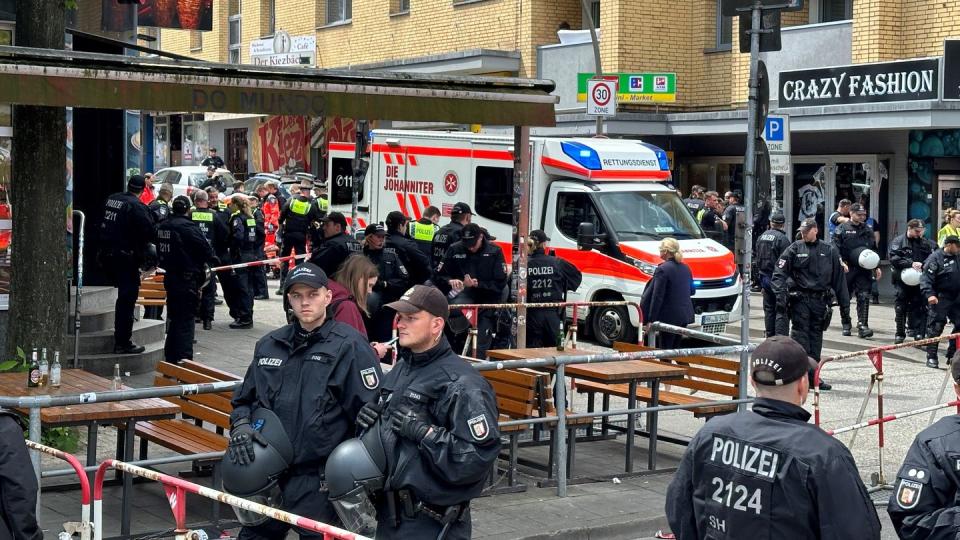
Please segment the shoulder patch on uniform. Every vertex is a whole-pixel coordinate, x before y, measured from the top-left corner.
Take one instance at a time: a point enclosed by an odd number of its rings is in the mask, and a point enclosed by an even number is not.
[[[482,441],[486,438],[490,431],[489,424],[485,414],[482,414],[471,418],[467,421],[471,436],[478,441]]]
[[[778,260],[777,264],[778,268],[784,268],[786,264],[786,260],[782,258]]]
[[[904,509],[913,509],[918,503],[923,487],[922,483],[906,479],[901,479],[895,496],[898,505]]]
[[[359,371],[365,388],[369,390],[377,388],[379,384],[379,379],[378,374],[375,367],[371,367]]]

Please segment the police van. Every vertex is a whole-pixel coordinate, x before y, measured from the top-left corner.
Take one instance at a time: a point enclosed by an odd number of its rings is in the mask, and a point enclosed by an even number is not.
[[[692,297],[697,317],[695,324],[710,332],[722,332],[726,323],[737,318],[741,283],[732,252],[705,235],[669,183],[671,175],[665,151],[637,140],[588,139],[531,137],[530,212],[529,229],[544,229],[557,256],[574,263],[583,273],[583,283],[569,301],[602,301],[625,300],[639,303],[643,290],[660,262],[658,244],[664,237],[676,238],[695,279],[696,294]],[[359,193],[358,228],[384,220],[389,212],[397,210],[417,220],[429,205],[440,209],[446,223],[455,202],[467,202],[474,211],[473,222],[485,227],[502,247],[509,264],[511,257],[513,194],[513,138],[470,133],[373,130],[370,142],[370,165]],[[579,311],[595,340],[602,344],[635,339],[639,321],[635,309],[617,306]],[[351,215],[353,143],[329,143],[328,170],[330,209]],[[599,241],[588,249],[578,234],[582,223],[591,223]]]

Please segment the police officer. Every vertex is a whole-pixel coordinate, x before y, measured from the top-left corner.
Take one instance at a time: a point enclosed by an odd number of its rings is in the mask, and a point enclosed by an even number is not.
[[[419,248],[428,258],[432,258],[432,245],[433,239],[436,233],[440,228],[438,224],[440,219],[441,213],[437,207],[431,205],[426,208],[423,213],[421,218],[408,224],[408,236],[414,240]],[[432,263],[429,269],[433,270]]]
[[[44,536],[38,524],[36,513],[39,488],[23,435],[24,431],[27,427],[15,412],[0,408],[0,456],[4,456],[0,463],[0,490],[4,495],[4,501],[0,508],[0,538],[22,540],[42,540]]]
[[[288,200],[281,209],[279,221],[281,228],[281,233],[282,242],[279,257],[287,257],[294,251],[298,254],[306,254],[306,239],[309,232],[320,218],[319,211],[310,198],[310,191],[313,183],[308,180],[302,180],[299,186],[299,194]],[[288,272],[289,264],[282,264],[281,269],[281,276],[280,285],[277,291],[278,296],[283,294],[283,282]]]
[[[208,156],[201,161],[200,165],[207,167],[213,167],[214,169],[223,168],[225,164],[222,158],[217,155],[217,148],[208,148]]]
[[[743,210],[742,201],[742,195],[740,191],[732,191],[725,194],[727,205],[723,212],[722,217],[725,224],[724,229],[725,233],[724,240],[724,245],[733,252],[734,249],[737,230],[737,215],[739,211]]]
[[[953,333],[960,331],[960,301],[957,297],[960,292],[960,244],[960,238],[951,234],[945,238],[943,247],[933,252],[924,263],[920,283],[921,293],[928,303],[926,337],[931,338],[940,336],[948,320],[953,324]],[[938,343],[927,344],[927,367],[939,368],[937,355]],[[949,340],[946,357],[951,358],[956,350],[955,340]]]
[[[782,211],[778,210],[771,215],[770,220],[771,227],[758,237],[756,250],[757,266],[762,292],[766,338],[775,335],[787,335],[789,326],[788,314],[783,310],[778,309],[777,296],[772,287],[771,281],[777,261],[782,253],[791,243],[784,231],[785,216]]]
[[[364,406],[356,421],[362,429],[379,429],[386,452],[388,468],[384,489],[375,499],[378,521],[377,540],[441,538],[458,540],[471,538],[470,500],[479,495],[500,448],[495,396],[488,382],[473,368],[454,353],[443,334],[448,308],[447,300],[437,288],[417,284],[388,306],[398,312],[399,356],[397,366],[386,375],[379,399]]]
[[[256,252],[257,260],[264,261],[267,259],[265,251],[266,231],[265,218],[260,206],[260,199],[254,195],[248,195],[247,198],[251,208],[254,217],[256,230]],[[266,269],[265,265],[250,267],[248,275],[254,300],[269,300],[269,295],[267,283]]]
[[[362,246],[354,237],[346,233],[347,227],[346,219],[341,212],[331,212],[321,220],[321,229],[323,237],[322,243],[314,245],[310,261],[318,266],[329,275],[333,275],[344,261],[352,254],[362,253]]]
[[[909,326],[910,334],[916,339],[922,339],[925,333],[926,321],[926,300],[917,284],[909,285],[903,282],[900,274],[906,270],[922,271],[923,262],[938,248],[935,243],[924,237],[925,225],[921,219],[908,220],[906,234],[897,236],[891,243],[889,250],[892,282],[895,288],[895,322],[896,326],[895,343],[902,343],[906,337],[906,327]]]
[[[406,234],[408,218],[398,211],[392,211],[387,215],[386,222],[387,235],[386,240],[386,246],[395,249],[397,254],[409,273],[412,284],[422,284],[431,277],[432,270],[430,256],[421,251],[417,243]]]
[[[692,216],[696,217],[700,210],[704,208],[704,198],[705,188],[699,185],[695,185],[691,187],[690,197],[683,201],[685,205],[691,213]]]
[[[325,183],[314,183],[315,205],[318,219],[323,217],[329,212],[329,202],[327,188]]]
[[[157,227],[157,247],[160,266],[165,269],[164,286],[167,293],[168,324],[164,350],[165,361],[176,364],[185,359],[193,359],[194,320],[200,302],[200,288],[204,281],[204,264],[216,265],[216,258],[213,249],[198,225],[186,215],[192,206],[187,196],[178,196],[171,204],[171,216]]]
[[[771,282],[772,288],[777,297],[778,309],[790,313],[791,337],[803,346],[809,356],[819,361],[821,353],[823,333],[829,324],[828,313],[832,312],[832,298],[836,298],[840,306],[849,308],[849,298],[844,277],[844,270],[836,248],[817,239],[818,227],[815,218],[807,218],[800,226],[801,239],[788,246],[777,261]],[[820,390],[831,390],[831,386],[821,378]],[[812,384],[813,370],[810,374]]]
[[[146,349],[131,342],[135,306],[140,284],[140,266],[144,259],[147,247],[155,237],[154,222],[147,207],[138,199],[146,184],[141,175],[132,175],[127,184],[127,192],[113,194],[107,199],[100,234],[100,263],[107,272],[118,291],[115,307],[114,326],[115,354],[140,354]]]
[[[858,337],[863,338],[868,338],[874,335],[868,324],[871,288],[874,271],[879,280],[881,273],[880,269],[870,270],[863,268],[855,258],[859,253],[858,248],[866,248],[876,252],[877,248],[873,229],[866,224],[867,212],[861,204],[853,204],[850,208],[850,219],[836,227],[834,242],[839,251],[841,258],[845,263],[848,269],[846,278],[849,294],[856,297],[858,321]],[[851,335],[851,320],[848,306],[845,310],[841,305],[842,333],[845,337]]]
[[[173,189],[171,184],[167,183],[163,183],[158,190],[157,198],[151,202],[148,206],[155,223],[158,225],[164,221],[169,217],[170,211],[169,203],[173,197]]]
[[[899,538],[907,540],[954,540],[960,535],[960,506],[956,497],[960,491],[960,415],[954,414],[940,419],[936,423],[920,432],[913,442],[897,475],[894,491],[889,499],[887,510]],[[960,399],[960,358],[955,357],[951,363],[950,368],[955,393]]]
[[[810,415],[803,407],[809,390],[806,372],[815,364],[800,344],[786,336],[774,336],[761,343],[751,355],[751,382],[757,394],[752,410],[713,418],[691,440],[667,492],[666,514],[673,533],[681,540],[715,538],[852,539],[879,540],[881,526],[874,506],[863,484],[851,453],[842,443],[808,422]]]
[[[460,240],[449,248],[439,266],[433,283],[447,294],[455,294],[451,304],[494,304],[502,302],[507,283],[507,272],[502,250],[494,244],[490,244],[479,225],[471,223],[462,229]],[[477,330],[478,332],[476,358],[485,358],[492,340],[492,334],[497,324],[497,309],[482,309],[478,311]]]
[[[391,310],[382,309],[385,304],[397,300],[411,285],[409,274],[393,247],[385,247],[386,237],[386,228],[381,224],[371,224],[366,227],[363,248],[363,254],[377,266],[378,272],[378,279],[367,300],[367,309],[371,316],[367,329],[368,337],[375,342],[386,342],[391,339],[394,314]]]
[[[228,208],[231,212],[228,228],[229,232],[228,240],[229,264],[237,264],[251,262],[257,260],[256,242],[257,238],[256,221],[249,206],[246,196],[242,194],[237,194],[229,198]],[[225,272],[220,275],[225,298],[230,308],[230,314],[235,320],[228,326],[233,329],[244,329],[251,328],[253,324],[253,293],[248,275],[249,268],[237,268],[229,273]]]
[[[355,431],[354,420],[362,407],[375,399],[381,378],[379,363],[373,349],[354,328],[326,316],[331,297],[325,273],[316,265],[305,263],[293,269],[283,285],[296,318],[295,322],[271,332],[257,342],[252,362],[241,385],[233,395],[229,453],[234,462],[242,463],[253,455],[253,444],[262,444],[249,418],[257,407],[266,407],[278,416],[293,445],[294,457],[290,468],[280,481],[284,510],[327,523],[337,523],[336,515],[327,499],[324,483],[324,467],[327,456],[341,442],[353,436]],[[242,528],[239,540],[285,538],[290,525],[271,520],[259,526]],[[321,534],[299,530],[301,537],[320,538]]]
[[[226,222],[218,211],[215,211],[209,207],[209,195],[204,190],[199,190],[194,193],[194,207],[190,214],[191,220],[197,224],[205,238],[212,248],[220,263],[229,259],[227,252],[227,239],[229,232]],[[209,279],[201,290],[199,314],[204,330],[211,330],[215,312],[216,289],[217,276],[215,275]]]
[[[527,302],[532,303],[542,303],[561,302],[565,300],[567,291],[576,291],[582,280],[582,274],[577,268],[567,261],[548,254],[550,238],[541,230],[530,231],[527,241],[529,253],[527,265]],[[527,308],[527,327],[526,346],[531,347],[539,347],[556,346],[563,333],[563,318],[566,308]]]
[[[452,207],[451,214],[451,220],[448,224],[443,226],[435,233],[432,245],[431,268],[435,271],[443,259],[448,248],[454,243],[460,240],[460,234],[464,226],[472,222],[472,211],[467,203],[459,202]]]
[[[205,190],[210,187],[213,187],[217,189],[219,193],[225,193],[227,187],[221,176],[216,173],[217,169],[214,165],[208,166],[206,171],[207,177],[200,186],[200,188]]]

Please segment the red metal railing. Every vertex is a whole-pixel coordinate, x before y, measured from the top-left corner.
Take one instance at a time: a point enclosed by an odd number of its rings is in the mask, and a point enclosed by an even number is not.
[[[66,461],[77,474],[81,489],[81,522],[64,522],[64,531],[73,537],[74,533],[80,536],[81,540],[90,540],[94,525],[91,521],[91,489],[87,475],[78,458],[66,452],[31,441],[25,440],[27,447]],[[98,520],[95,524],[100,525]]]

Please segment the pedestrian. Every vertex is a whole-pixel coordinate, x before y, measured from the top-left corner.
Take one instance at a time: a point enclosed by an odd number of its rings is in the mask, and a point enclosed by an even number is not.
[[[209,196],[206,191],[200,190],[194,192],[194,207],[189,216],[198,226],[217,257],[218,265],[229,260],[227,242],[229,231],[226,221],[220,213],[209,207]],[[218,276],[215,272],[205,283],[201,291],[200,304],[198,312],[204,330],[211,330],[215,314],[217,282]]]
[[[944,247],[944,242],[947,237],[952,235],[960,237],[960,210],[951,209],[946,211],[945,216],[945,224],[939,229],[937,237],[937,242],[940,247]]]
[[[388,342],[392,338],[393,311],[382,309],[385,304],[397,300],[412,284],[409,274],[393,247],[385,247],[386,239],[386,228],[381,224],[370,224],[365,230],[363,253],[378,269],[378,278],[371,293],[367,298],[365,309],[369,316],[367,324],[367,332],[371,340],[379,342]]]
[[[528,251],[527,270],[527,303],[552,303],[566,301],[566,291],[576,291],[582,281],[582,273],[573,265],[567,261],[548,253],[550,239],[543,230],[534,230],[528,235],[526,246]],[[565,339],[564,324],[566,307],[553,308],[527,308],[526,347],[555,347]]]
[[[927,319],[926,338],[934,338],[940,336],[948,320],[953,324],[953,334],[960,331],[960,278],[960,238],[952,235],[945,237],[943,247],[936,250],[925,260],[920,281],[920,288],[923,296],[927,301]],[[935,342],[926,346],[927,353],[926,366],[932,368],[939,368],[937,353],[939,344]],[[957,348],[955,340],[951,339],[948,343],[946,358],[952,358]]]
[[[451,221],[439,229],[435,233],[432,245],[431,267],[435,272],[443,259],[448,248],[454,243],[460,240],[460,235],[463,227],[472,222],[472,211],[469,205],[463,202],[457,202],[452,208],[450,217]]]
[[[173,187],[170,183],[165,183],[160,186],[156,199],[149,204],[148,206],[154,221],[155,225],[158,225],[167,219],[170,213],[169,203],[173,198]]]
[[[408,236],[414,240],[419,248],[427,258],[432,258],[432,245],[435,234],[440,229],[439,224],[441,213],[437,207],[431,205],[424,210],[421,218],[408,224]],[[433,270],[432,262],[429,270]]]
[[[256,261],[258,256],[256,245],[257,236],[256,221],[249,206],[246,196],[240,194],[229,197],[228,208],[231,213],[228,225],[229,234],[228,239],[229,260],[227,264],[238,264]],[[247,329],[253,326],[253,292],[250,286],[249,268],[236,268],[231,271],[229,277],[225,273],[221,274],[221,284],[224,288],[224,296],[230,308],[230,314],[235,320],[228,325],[232,329]]]
[[[289,273],[284,288],[295,316],[294,322],[271,332],[256,342],[253,360],[240,386],[234,393],[228,454],[231,461],[255,473],[254,445],[264,445],[255,425],[251,425],[251,416],[260,407],[268,409],[278,416],[293,446],[293,458],[289,468],[279,481],[283,510],[329,524],[338,524],[337,516],[328,500],[325,485],[325,459],[339,443],[353,436],[355,431],[354,420],[362,407],[375,399],[382,375],[375,353],[367,341],[353,328],[328,316],[327,309],[331,301],[327,277],[318,266],[305,262]],[[239,540],[251,540],[284,538],[291,525],[275,520],[268,520],[256,526],[244,526],[239,535]],[[296,529],[302,537],[318,537],[317,533]]]
[[[450,246],[439,266],[433,283],[451,297],[451,304],[500,304],[506,291],[507,279],[506,265],[501,248],[489,242],[479,225],[471,223],[462,228],[459,241]],[[477,347],[475,353],[476,357],[484,359],[492,341],[493,334],[497,321],[497,311],[493,309],[479,309],[477,316]],[[466,336],[461,334],[458,338],[456,346],[461,347]]]
[[[225,164],[222,158],[217,155],[217,149],[212,147],[208,149],[208,156],[201,161],[200,165],[206,167],[213,167],[216,169],[220,169],[224,168]]]
[[[826,243],[817,238],[818,226],[815,218],[806,218],[799,228],[801,239],[790,244],[777,261],[771,282],[772,288],[777,297],[778,309],[789,313],[792,339],[801,344],[809,356],[818,361],[821,357],[823,332],[828,328],[832,311],[832,299],[836,299],[842,309],[849,308],[849,297],[844,276],[844,267],[835,246]],[[833,386],[820,378],[819,390],[830,390]],[[809,374],[811,387],[813,382],[813,369]]]
[[[893,491],[888,502],[887,511],[898,537],[906,540],[955,539],[960,535],[960,521],[956,518],[960,510],[956,497],[960,489],[960,477],[957,473],[960,462],[960,415],[954,414],[943,417],[922,431],[915,438],[899,470]],[[960,399],[960,357],[954,356],[949,366],[955,395]]]
[[[256,241],[257,261],[266,261],[267,258],[265,249],[266,245],[266,222],[265,217],[260,208],[260,199],[252,195],[248,195],[247,198],[254,216],[256,231]],[[254,300],[270,300],[267,281],[266,265],[262,264],[250,268],[248,275],[250,279],[250,284]]]
[[[132,175],[128,181],[126,192],[113,194],[107,200],[100,235],[99,261],[118,290],[114,315],[114,354],[140,354],[146,349],[131,342],[135,306],[140,286],[140,266],[145,260],[148,247],[156,237],[153,220],[147,207],[138,199],[146,183],[141,175]]]
[[[693,185],[690,194],[689,198],[682,200],[690,212],[692,216],[696,217],[701,209],[703,209],[705,204],[704,197],[705,189],[699,185]]]
[[[716,237],[723,238],[728,225],[722,218],[722,212],[719,199],[719,194],[715,191],[709,191],[705,193],[704,207],[698,211],[697,220],[703,230],[709,235]]]
[[[24,441],[24,432],[27,428],[18,414],[6,409],[0,409],[0,486],[0,490],[3,494],[3,502],[0,506],[0,538],[22,540],[41,540],[45,537],[38,523],[36,515],[39,487],[27,446]]]
[[[724,244],[730,251],[734,251],[736,242],[738,213],[743,212],[742,199],[742,195],[740,191],[730,191],[725,194],[725,198],[727,205],[723,212],[722,216],[724,223],[725,236]]]
[[[693,540],[717,538],[839,539],[875,540],[880,538],[881,524],[850,451],[838,440],[808,422],[811,414],[802,407],[807,400],[809,386],[806,374],[815,363],[800,344],[787,336],[774,336],[761,343],[751,355],[750,380],[757,396],[751,410],[717,417],[708,422],[691,440],[667,491],[666,508],[667,519],[677,540]]]
[[[279,219],[282,242],[279,256],[284,257],[294,254],[301,255],[306,253],[306,239],[309,232],[319,220],[316,207],[312,202],[309,194],[313,184],[308,180],[302,180],[298,187],[298,194],[290,199],[281,209]],[[280,283],[277,294],[282,296],[283,282],[288,272],[289,264],[284,264],[281,268],[281,274]]]
[[[351,254],[362,253],[362,247],[357,240],[346,232],[348,228],[346,219],[341,212],[331,212],[320,221],[323,238],[322,243],[314,245],[310,261],[320,267],[329,275],[335,274],[339,267]]]
[[[271,180],[266,181],[266,186],[268,193],[277,197],[279,205],[282,209],[286,205],[287,199],[280,190],[280,183],[276,180]]]
[[[872,338],[873,332],[869,327],[869,315],[870,299],[873,275],[879,279],[882,271],[876,266],[866,268],[871,265],[863,261],[861,256],[865,250],[871,250],[876,256],[877,248],[873,229],[866,224],[867,213],[865,208],[858,203],[850,206],[850,219],[837,227],[834,242],[848,270],[846,275],[847,287],[850,296],[857,298],[858,338]],[[841,305],[842,332],[843,336],[850,336],[852,328],[849,308],[844,309]]]
[[[659,255],[664,262],[657,266],[653,276],[644,288],[641,300],[641,309],[644,316],[645,329],[649,331],[650,323],[657,322],[683,327],[694,322],[694,310],[692,298],[696,292],[690,268],[683,261],[683,256],[678,241],[671,237],[663,239],[659,245]],[[663,349],[676,349],[683,337],[671,332],[658,332],[658,340],[657,347]]]
[[[195,319],[200,303],[200,290],[205,281],[204,265],[216,266],[218,262],[212,247],[197,224],[187,215],[191,207],[190,198],[180,195],[171,204],[171,216],[157,227],[157,246],[160,266],[165,269],[164,285],[167,295],[167,330],[164,348],[164,361],[176,364],[183,360],[192,360],[195,323]]]
[[[777,210],[770,216],[770,228],[759,237],[757,243],[757,269],[760,279],[763,302],[765,332],[766,338],[775,335],[787,335],[789,330],[789,321],[787,313],[782,309],[778,308],[777,296],[772,287],[772,277],[778,260],[791,242],[784,232],[785,217],[782,211]]]
[[[144,174],[145,187],[139,198],[143,204],[148,205],[156,199],[156,194],[153,185],[153,173],[148,172]]]
[[[836,234],[837,227],[851,220],[850,215],[850,208],[852,204],[851,200],[844,198],[839,201],[836,209],[828,218],[828,229],[829,241],[833,241]]]
[[[907,222],[906,233],[898,236],[890,243],[889,256],[891,267],[891,279],[895,289],[895,344],[901,343],[906,339],[908,327],[910,336],[917,340],[924,338],[926,323],[926,300],[919,287],[919,281],[924,261],[938,248],[935,243],[924,237],[925,225],[922,220],[914,219]],[[904,272],[906,272],[910,283],[903,281]]]
[[[480,495],[500,448],[496,399],[490,384],[475,369],[454,353],[444,336],[443,330],[449,310],[446,298],[437,288],[417,284],[387,307],[396,310],[399,341],[398,364],[385,377],[380,395],[362,408],[357,419],[360,428],[378,430],[387,456],[387,478],[382,490],[375,499],[378,522],[377,540],[442,538],[449,540],[471,539],[470,501]]]

